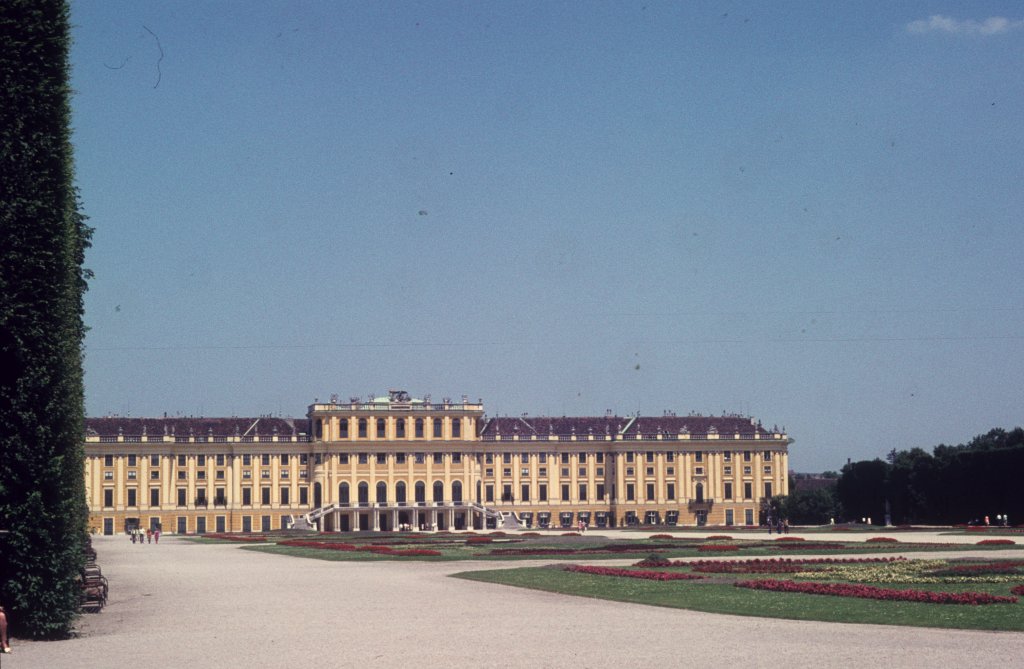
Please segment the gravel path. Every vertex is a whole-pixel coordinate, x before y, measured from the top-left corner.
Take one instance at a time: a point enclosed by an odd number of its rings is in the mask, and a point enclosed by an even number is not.
[[[452,572],[508,566],[492,563],[331,562],[299,559],[241,550],[235,545],[200,545],[165,535],[159,545],[134,546],[123,537],[97,537],[94,541],[104,573],[111,581],[111,598],[101,614],[82,616],[79,639],[57,642],[13,641],[14,653],[1,657],[3,669],[25,668],[214,667],[517,667],[698,666],[721,667],[813,667],[881,665],[902,667],[1017,666],[1024,653],[1024,634],[804,622],[717,615],[595,600],[505,587],[444,577]]]

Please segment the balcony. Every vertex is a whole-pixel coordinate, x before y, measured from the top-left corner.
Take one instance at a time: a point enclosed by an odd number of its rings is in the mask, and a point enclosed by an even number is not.
[[[691,512],[702,511],[710,511],[713,505],[713,500],[709,499],[697,499],[688,501],[688,508]]]

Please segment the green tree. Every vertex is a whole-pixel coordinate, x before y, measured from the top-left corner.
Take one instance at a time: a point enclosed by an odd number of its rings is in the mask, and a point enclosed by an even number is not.
[[[838,501],[850,521],[862,518],[871,518],[873,522],[884,522],[885,503],[887,488],[887,481],[890,465],[879,459],[849,463],[843,467],[841,475],[837,483],[836,492]]]
[[[82,341],[84,336],[83,297],[88,276],[82,265],[92,232],[81,213],[74,184],[70,137],[69,38],[68,8],[64,0],[5,0],[0,3],[0,528],[10,531],[0,541],[0,597],[19,632],[40,638],[67,635],[80,605],[76,577],[82,565],[87,516],[84,489]]]
[[[784,513],[791,523],[803,525],[823,525],[839,516],[833,487],[802,490],[798,486],[785,498]]]

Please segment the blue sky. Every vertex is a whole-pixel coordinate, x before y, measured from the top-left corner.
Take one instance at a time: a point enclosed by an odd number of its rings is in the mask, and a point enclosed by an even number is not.
[[[96,274],[87,297],[86,398],[89,415],[302,415],[311,401],[402,388],[418,395],[482,398],[490,414],[574,415],[738,412],[784,426],[795,440],[791,464],[799,471],[819,471],[900,448],[962,442],[991,428],[1020,426],[1024,289],[1021,267],[1024,156],[1024,11],[1018,3],[561,3],[101,2],[74,2],[73,99],[77,178],[96,235],[86,263]]]

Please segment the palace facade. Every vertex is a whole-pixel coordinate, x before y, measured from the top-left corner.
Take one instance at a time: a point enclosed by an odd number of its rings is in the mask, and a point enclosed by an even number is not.
[[[749,417],[692,415],[569,417],[486,417],[482,402],[418,399],[401,390],[386,396],[311,404],[305,418],[87,418],[85,477],[92,528],[109,535],[135,525],[179,533],[262,531],[310,525],[326,531],[511,527],[575,527],[581,520],[592,527],[644,525],[758,525],[764,499],[787,494],[789,436]]]

